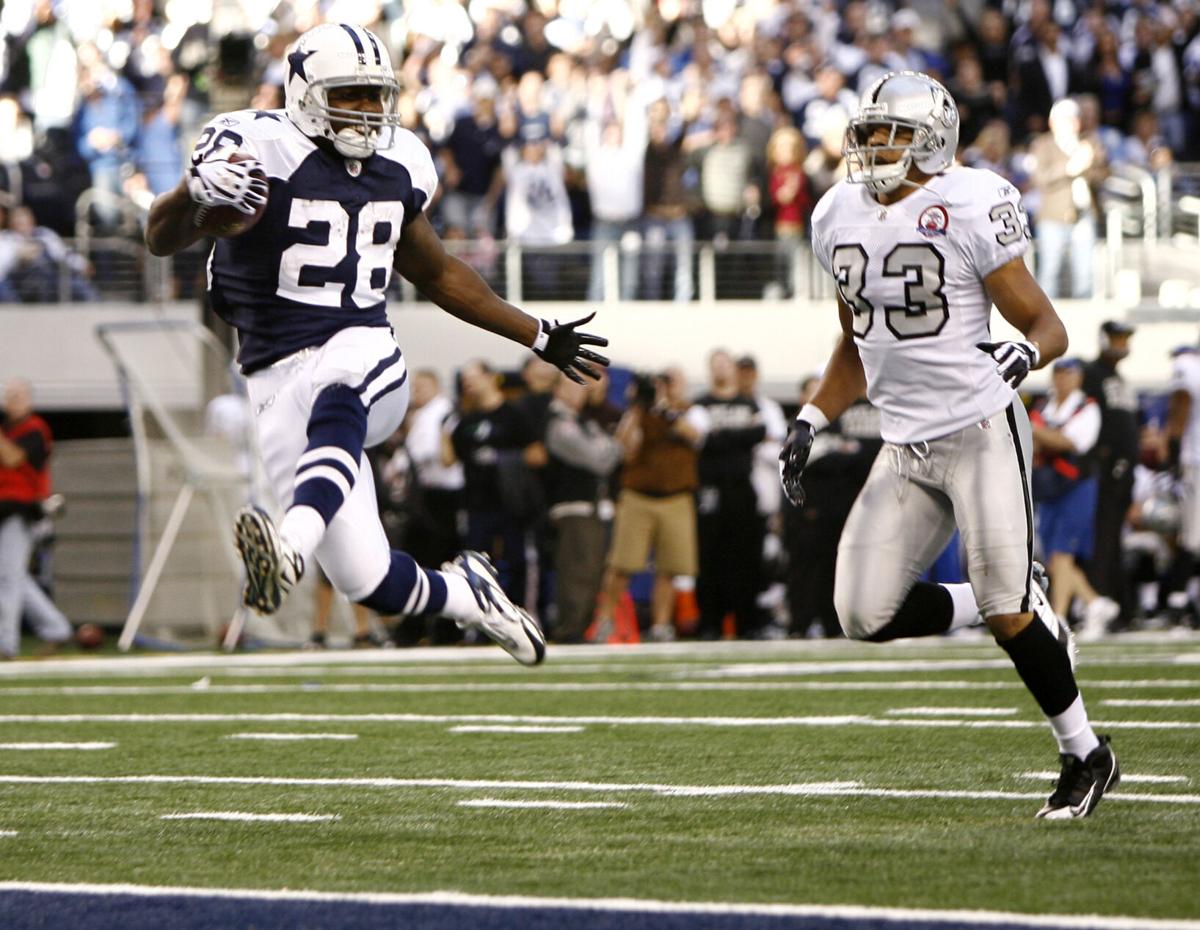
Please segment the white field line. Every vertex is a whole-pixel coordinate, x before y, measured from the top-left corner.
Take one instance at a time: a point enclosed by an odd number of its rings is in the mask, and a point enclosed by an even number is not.
[[[18,831],[14,830],[0,830],[0,837],[12,837],[18,835]]]
[[[1034,914],[980,910],[943,910],[873,907],[853,905],[781,904],[736,904],[712,902],[676,902],[629,898],[566,898],[476,895],[453,891],[405,894],[380,892],[346,893],[299,890],[269,890],[129,885],[47,883],[0,881],[0,893],[7,891],[59,894],[99,895],[269,901],[303,901],[411,906],[415,905],[514,910],[541,909],[617,912],[647,914],[729,915],[831,919],[864,922],[894,923],[900,926],[947,923],[987,926],[991,925],[1091,930],[1200,930],[1200,920],[1069,914]]]
[[[599,682],[580,681],[546,682],[378,683],[211,684],[200,690],[190,685],[144,685],[0,686],[0,697],[185,695],[335,693],[412,693],[595,692],[727,692],[826,691],[864,692],[883,691],[947,691],[1026,690],[1020,681],[921,680],[906,679],[894,681],[733,681]],[[1078,681],[1082,689],[1200,689],[1200,680],[1174,679],[1083,680]]]
[[[1190,780],[1187,776],[1177,775],[1134,774],[1121,771],[1121,784],[1187,784]],[[1017,773],[1015,777],[1022,779],[1055,782],[1060,773],[1047,770]]]
[[[505,800],[488,798],[457,801],[457,806],[472,808],[529,809],[580,810],[605,809],[619,809],[629,807],[625,802],[589,802]]]
[[[1174,708],[1191,708],[1200,707],[1200,699],[1105,699],[1100,702],[1107,706],[1137,708],[1155,708],[1159,709]]]
[[[139,775],[114,776],[58,775],[40,776],[0,775],[0,784],[27,785],[92,784],[165,785],[218,785],[403,789],[515,790],[602,793],[643,793],[666,797],[790,796],[799,797],[866,797],[912,799],[1003,800],[1044,800],[1045,792],[902,789],[871,787],[858,782],[829,782],[762,785],[686,785],[586,782],[471,780],[440,778],[410,779],[388,778],[277,778],[261,776]],[[1105,797],[1120,801],[1200,806],[1200,794],[1159,794],[1116,792]]]
[[[583,732],[585,728],[581,726],[533,726],[489,725],[461,725],[448,728],[448,732],[459,733],[502,733],[525,734],[558,734]]]
[[[111,742],[11,742],[9,743],[0,743],[0,751],[94,751],[114,748],[118,744]]]
[[[322,815],[291,813],[264,813],[226,812],[219,811],[215,812],[193,812],[162,815],[159,819],[166,820],[206,820],[248,822],[319,822],[340,821],[340,815]]]
[[[271,741],[352,741],[358,738],[357,734],[335,733],[281,733],[259,732],[247,732],[227,735],[224,739]]]
[[[460,714],[456,715],[386,713],[313,714],[285,712],[281,713],[174,713],[150,714],[0,714],[0,724],[29,723],[125,723],[130,724],[259,722],[352,723],[468,724],[543,725],[673,726],[726,728],[771,727],[835,727],[846,726],[962,729],[1045,729],[1044,721],[1016,720],[913,718],[877,718],[865,715],[824,715],[773,717],[692,716],[573,716]],[[1146,730],[1199,730],[1200,721],[1094,721],[1093,726],[1119,729]]]
[[[1004,717],[1017,714],[1018,708],[953,707],[941,707],[919,706],[917,707],[891,708],[886,711],[887,715],[898,716],[959,717]]]

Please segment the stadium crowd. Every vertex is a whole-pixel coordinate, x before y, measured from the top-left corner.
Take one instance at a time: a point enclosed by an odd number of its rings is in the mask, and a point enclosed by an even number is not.
[[[962,111],[961,158],[1003,173],[1026,193],[1052,297],[1067,244],[1073,259],[1071,293],[1083,297],[1091,286],[1083,255],[1096,234],[1095,191],[1110,164],[1152,168],[1200,156],[1200,20],[1193,0],[1134,0],[922,3],[809,0],[537,0],[453,0],[221,3],[168,0],[11,0],[0,15],[0,180],[10,206],[27,206],[35,227],[72,237],[79,195],[90,189],[85,215],[103,230],[135,230],[154,196],[174,186],[192,139],[212,111],[282,105],[283,49],[298,33],[323,20],[360,22],[384,38],[403,77],[402,119],[437,152],[442,184],[436,220],[447,238],[507,237],[534,247],[589,239],[594,245],[589,297],[600,294],[603,247],[622,242],[621,296],[690,299],[695,291],[689,252],[694,239],[776,239],[787,246],[804,237],[808,210],[841,173],[841,137],[858,95],[888,69],[919,68],[944,80]],[[64,297],[86,294],[86,263],[73,259]],[[12,283],[10,264],[0,260],[0,274],[20,299],[36,299],[42,289]],[[528,274],[553,275],[554,262],[538,262]]]

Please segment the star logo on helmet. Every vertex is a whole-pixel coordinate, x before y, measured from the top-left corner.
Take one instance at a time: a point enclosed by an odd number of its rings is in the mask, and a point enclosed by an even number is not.
[[[303,81],[307,82],[308,80],[304,70],[304,64],[308,57],[315,54],[315,50],[302,51],[298,49],[287,56],[289,71],[288,78],[289,82],[294,77],[298,77]]]

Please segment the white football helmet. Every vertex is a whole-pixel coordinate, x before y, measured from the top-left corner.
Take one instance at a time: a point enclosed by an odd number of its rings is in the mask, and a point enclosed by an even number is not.
[[[295,41],[286,52],[285,106],[287,115],[306,136],[327,138],[343,156],[364,159],[377,149],[390,147],[399,119],[397,108],[400,86],[395,76],[387,50],[379,39],[366,29],[346,24],[328,23],[312,28]],[[366,86],[379,87],[383,112],[377,113],[329,107],[328,92],[332,87]],[[332,123],[341,124],[336,132]]]
[[[912,164],[927,175],[937,174],[952,165],[957,151],[959,132],[959,113],[951,95],[939,82],[924,74],[912,71],[889,72],[879,79],[863,94],[857,115],[849,122],[843,147],[849,182],[865,184],[874,194],[894,191],[904,182]],[[869,144],[870,134],[881,127],[889,129],[887,144]],[[900,130],[911,130],[911,141],[896,142]],[[879,159],[882,153],[896,153],[896,159]]]

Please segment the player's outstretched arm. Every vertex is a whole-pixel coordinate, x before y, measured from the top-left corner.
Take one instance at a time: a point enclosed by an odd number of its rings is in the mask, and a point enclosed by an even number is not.
[[[570,379],[583,383],[582,374],[594,378],[599,375],[591,365],[608,366],[608,359],[584,347],[607,345],[607,339],[576,331],[576,326],[588,322],[591,317],[565,324],[550,324],[529,315],[499,297],[473,268],[448,253],[425,216],[421,213],[407,225],[396,250],[395,269],[436,304],[459,319],[531,348],[540,356],[560,368]]]
[[[1050,300],[1038,284],[1021,258],[1015,258],[989,274],[984,280],[985,289],[1002,316],[1025,336],[1026,340],[1035,347],[1037,356],[1029,367],[1034,369],[1044,366],[1065,353],[1068,345],[1067,333]]]
[[[150,209],[145,232],[145,239],[149,251],[155,256],[168,256],[185,249],[205,236],[205,232],[195,224],[197,205],[191,197],[186,181],[182,181],[174,189],[156,198]]]

